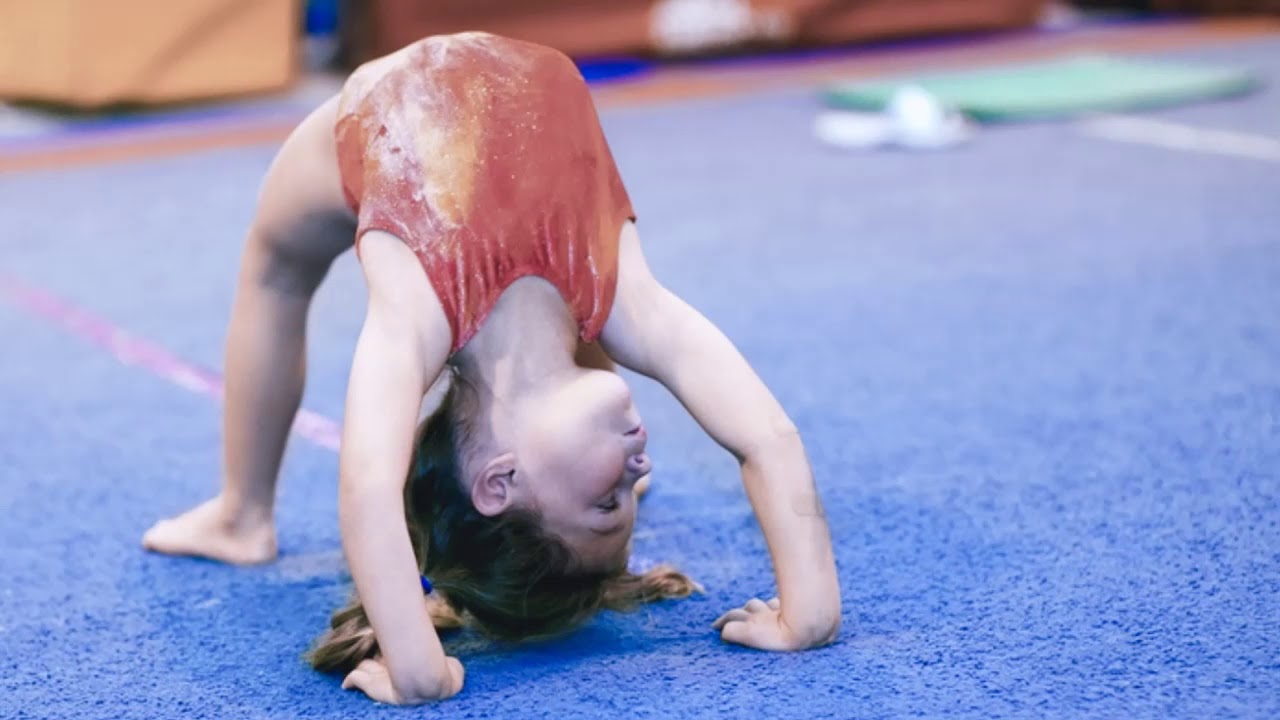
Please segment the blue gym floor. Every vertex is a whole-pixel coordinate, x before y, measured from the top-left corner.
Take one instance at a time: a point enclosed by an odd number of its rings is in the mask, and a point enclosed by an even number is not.
[[[811,139],[815,97],[803,90],[609,111],[603,117],[638,210],[651,265],[666,283],[721,325],[759,370],[803,430],[828,509],[844,593],[844,631],[834,646],[800,655],[765,654],[722,645],[709,624],[722,611],[774,591],[769,559],[732,464],[655,385],[637,385],[658,468],[634,541],[640,561],[673,561],[706,585],[706,595],[601,619],[560,642],[507,648],[464,633],[447,643],[468,668],[466,691],[446,703],[403,712],[404,717],[482,718],[1276,718],[1280,711],[1280,162],[1090,138],[1071,122],[990,128],[969,148],[937,154],[829,152]],[[279,562],[253,570],[143,554],[137,542],[150,523],[212,495],[219,484],[219,410],[215,403],[118,358],[19,301],[0,302],[0,718],[363,718],[395,715],[308,668],[301,655],[349,591],[335,519],[336,454],[295,437],[282,477]],[[0,274],[52,294],[200,367],[218,370],[243,231],[273,147],[256,147],[0,177]],[[362,279],[350,256],[336,266],[313,310],[307,409],[339,419],[351,350],[363,315]],[[1249,98],[1153,114],[1177,124],[1280,138],[1280,41],[1212,47],[1178,57],[1247,65],[1262,71],[1270,86]]]

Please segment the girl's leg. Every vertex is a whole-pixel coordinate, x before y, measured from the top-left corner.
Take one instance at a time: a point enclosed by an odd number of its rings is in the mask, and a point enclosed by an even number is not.
[[[332,136],[336,105],[331,101],[303,122],[281,149],[264,183],[257,216],[246,244],[227,337],[223,487],[216,497],[175,518],[157,523],[143,538],[145,548],[167,554],[200,556],[237,564],[261,563],[275,558],[277,550],[273,513],[276,481],[290,428],[301,399],[305,378],[305,331],[310,302],[333,260],[353,245],[354,227],[344,208]]]

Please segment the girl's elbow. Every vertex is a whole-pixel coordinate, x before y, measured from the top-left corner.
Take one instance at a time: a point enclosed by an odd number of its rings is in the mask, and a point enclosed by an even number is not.
[[[740,464],[745,464],[792,450],[803,450],[803,443],[798,428],[788,417],[783,416],[772,421],[755,433],[749,441],[741,443],[739,447],[731,450]]]

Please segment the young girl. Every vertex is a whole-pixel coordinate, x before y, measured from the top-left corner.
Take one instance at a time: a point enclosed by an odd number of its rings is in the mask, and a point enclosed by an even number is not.
[[[484,34],[429,38],[357,69],[340,94],[309,116],[287,140],[267,174],[245,252],[228,338],[224,485],[219,496],[148,531],[143,544],[151,550],[246,564],[270,561],[277,553],[273,514],[277,471],[303,388],[306,315],[312,297],[334,259],[355,244],[368,284],[368,307],[350,375],[340,461],[338,519],[359,603],[339,612],[312,658],[319,668],[347,671],[344,687],[359,689],[378,702],[409,704],[450,697],[463,687],[463,666],[445,653],[433,626],[465,618],[500,638],[546,636],[574,627],[600,608],[622,609],[656,598],[687,595],[693,584],[668,567],[633,576],[626,569],[636,505],[634,486],[650,473],[645,430],[613,361],[662,383],[741,464],[744,484],[772,555],[780,598],[731,610],[715,623],[724,640],[766,650],[802,650],[832,641],[840,622],[839,593],[830,539],[803,446],[794,425],[734,347],[712,324],[658,283],[645,262],[629,202],[583,79],[571,61],[552,49]],[[434,387],[443,394],[439,407],[415,435],[424,399]],[[424,603],[421,574],[437,589]]]

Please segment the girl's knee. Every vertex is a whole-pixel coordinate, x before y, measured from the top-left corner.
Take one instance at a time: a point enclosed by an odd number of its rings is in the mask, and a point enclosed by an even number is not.
[[[314,293],[323,280],[330,266],[339,253],[327,251],[323,248],[310,247],[298,237],[256,226],[250,230],[245,251],[245,279],[269,289],[291,295],[309,295]]]

